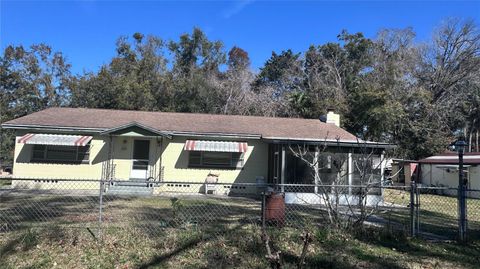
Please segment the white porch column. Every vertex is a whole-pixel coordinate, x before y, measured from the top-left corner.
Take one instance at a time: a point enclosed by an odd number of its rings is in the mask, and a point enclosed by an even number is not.
[[[348,173],[347,175],[348,179],[349,191],[349,195],[353,194],[352,193],[352,186],[351,188],[353,181],[353,175],[354,169],[353,165],[352,152],[348,153],[348,162],[347,166]]]
[[[286,158],[285,145],[282,145],[281,148],[282,148],[281,159],[281,184],[285,184],[285,176],[286,162]],[[281,187],[281,192],[284,192],[285,189],[283,185]]]
[[[384,171],[386,166],[386,162],[384,152],[382,152],[380,156],[380,162],[381,160],[380,169],[381,169],[380,174],[381,186],[385,185],[384,184]],[[381,188],[381,196],[383,197],[384,192],[384,188]]]
[[[380,166],[381,172],[380,170],[381,179],[380,177],[381,181],[381,183],[382,187],[385,179],[384,176],[384,171],[386,166],[386,162],[384,153],[382,151],[382,154],[380,156],[380,161],[381,161]]]

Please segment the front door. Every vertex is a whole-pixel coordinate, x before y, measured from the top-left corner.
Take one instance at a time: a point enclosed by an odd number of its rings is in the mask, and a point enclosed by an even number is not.
[[[133,150],[131,175],[130,178],[135,179],[147,179],[148,175],[149,158],[149,154],[150,140],[134,140]]]

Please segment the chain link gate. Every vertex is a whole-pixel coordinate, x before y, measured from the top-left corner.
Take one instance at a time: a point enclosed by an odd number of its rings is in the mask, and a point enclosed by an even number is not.
[[[459,229],[458,206],[458,199],[457,194],[458,190],[453,188],[433,187],[429,187],[417,186],[415,192],[414,192],[416,204],[416,235],[433,240],[453,240],[458,239]]]
[[[410,234],[412,235],[434,240],[457,240],[461,242],[480,238],[480,190],[475,190],[467,189],[461,197],[459,194],[459,189],[455,188],[441,187],[429,187],[419,185],[412,181],[410,191],[410,225],[411,229]],[[459,199],[463,197],[466,210],[466,217],[462,219],[460,215],[460,208],[462,204]],[[465,239],[461,240],[462,226],[463,221],[463,227],[467,227],[464,232]]]

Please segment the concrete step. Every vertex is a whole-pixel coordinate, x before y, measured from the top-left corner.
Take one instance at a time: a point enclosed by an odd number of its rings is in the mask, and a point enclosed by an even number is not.
[[[152,195],[153,191],[153,188],[148,188],[146,183],[145,182],[141,185],[118,185],[118,184],[110,186],[106,192],[109,195]],[[128,183],[123,183],[126,184]]]
[[[145,182],[148,180],[144,178],[129,178],[129,181],[136,182]]]
[[[139,181],[135,181],[127,180],[125,181],[116,181],[113,186],[123,186],[140,187],[148,187],[148,182],[144,181],[146,180]]]

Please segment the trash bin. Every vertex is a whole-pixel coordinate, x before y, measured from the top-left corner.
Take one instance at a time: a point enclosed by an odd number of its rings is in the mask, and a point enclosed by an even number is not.
[[[278,226],[283,226],[285,222],[285,193],[277,193],[273,192],[266,195],[265,200],[265,210],[264,217],[266,222]]]

